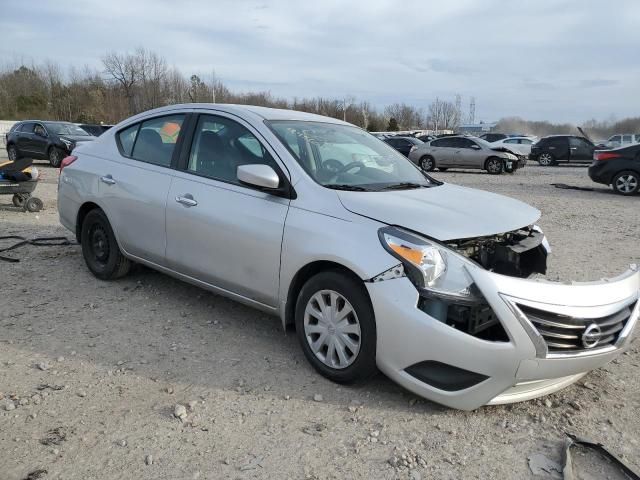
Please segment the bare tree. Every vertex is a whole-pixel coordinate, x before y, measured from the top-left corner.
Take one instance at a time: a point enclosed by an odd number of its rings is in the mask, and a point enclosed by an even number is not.
[[[135,102],[135,88],[139,80],[139,62],[134,55],[126,54],[119,54],[115,52],[110,52],[101,59],[106,73],[121,87],[129,105],[129,113],[132,114],[136,113]]]

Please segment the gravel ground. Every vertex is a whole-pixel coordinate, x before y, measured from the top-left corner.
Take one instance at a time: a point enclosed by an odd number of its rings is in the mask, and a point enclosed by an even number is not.
[[[564,431],[599,440],[639,471],[638,443],[640,396],[638,377],[640,343],[611,364],[589,374],[579,383],[547,398],[509,406],[485,407],[473,412],[454,411],[415,397],[380,375],[366,384],[353,387],[337,386],[317,375],[306,362],[293,334],[284,334],[277,319],[139,266],[126,278],[111,284],[94,279],[85,267],[79,247],[27,247],[16,251],[21,263],[0,263],[4,286],[0,307],[0,479],[21,480],[40,469],[44,479],[339,478],[559,478],[556,471],[534,477],[528,459],[560,462]],[[532,204],[543,212],[542,225],[553,247],[549,278],[584,280],[615,275],[640,258],[640,197],[626,199],[590,182],[583,167],[546,168],[529,166],[513,175],[492,176],[482,173],[434,173],[439,179],[508,195]],[[36,191],[46,205],[39,214],[21,213],[7,206],[0,209],[1,235],[69,235],[56,221],[56,170],[43,167],[45,178]],[[591,191],[561,190],[549,185],[556,182],[595,188]],[[605,478],[594,473],[583,478]]]

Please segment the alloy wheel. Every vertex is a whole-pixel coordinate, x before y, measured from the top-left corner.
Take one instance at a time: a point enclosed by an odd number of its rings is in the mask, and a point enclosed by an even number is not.
[[[316,357],[327,366],[334,369],[343,369],[351,365],[357,359],[361,344],[361,330],[357,315],[351,303],[338,292],[331,290],[321,290],[314,294],[307,303],[304,314],[304,333],[309,346]]]
[[[615,186],[616,190],[624,194],[630,194],[635,192],[638,188],[639,181],[637,177],[630,173],[629,173],[618,176],[615,181]]]
[[[494,174],[501,173],[502,169],[502,160],[497,158],[492,158],[487,161],[487,171]]]
[[[429,157],[425,157],[420,160],[420,166],[422,170],[427,171],[431,171],[433,168],[433,159]]]
[[[55,168],[59,167],[60,164],[62,159],[62,156],[60,152],[57,148],[52,148],[49,155],[49,159],[51,166],[55,167]]]
[[[553,162],[553,157],[548,153],[544,153],[539,156],[538,161],[540,165],[545,166],[550,166]]]
[[[15,147],[14,146],[10,146],[8,150],[8,157],[10,161],[16,161],[17,159],[17,151]]]

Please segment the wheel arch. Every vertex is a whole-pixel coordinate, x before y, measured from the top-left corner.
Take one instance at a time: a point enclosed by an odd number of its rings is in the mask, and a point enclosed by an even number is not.
[[[81,243],[81,239],[82,225],[88,213],[93,210],[97,209],[101,210],[104,214],[109,220],[109,218],[106,212],[101,206],[96,203],[92,201],[87,201],[81,205],[76,216],[75,231],[77,243]],[[114,225],[111,225],[112,230]],[[109,221],[110,225],[111,223],[110,219]],[[114,232],[115,235],[115,229]],[[117,234],[116,237],[117,240]]]
[[[352,270],[344,265],[334,261],[324,260],[317,260],[309,263],[300,268],[293,276],[287,291],[287,296],[284,308],[282,312],[283,329],[294,328],[295,305],[301,289],[308,280],[319,273],[327,271],[336,271],[346,275],[360,283],[364,282],[362,278]],[[365,287],[365,291],[368,297],[368,292]]]

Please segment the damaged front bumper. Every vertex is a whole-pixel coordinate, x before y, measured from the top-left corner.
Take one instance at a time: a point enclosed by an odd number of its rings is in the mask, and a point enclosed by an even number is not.
[[[629,345],[640,314],[640,272],[634,266],[619,277],[593,282],[563,283],[515,278],[490,272],[479,267],[467,268],[469,275],[495,314],[507,336],[503,341],[486,340],[454,328],[421,310],[419,293],[406,277],[366,283],[377,319],[377,362],[380,369],[392,379],[414,393],[450,407],[471,410],[483,405],[517,402],[552,393],[576,381],[587,372],[612,360]]]

